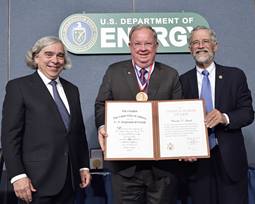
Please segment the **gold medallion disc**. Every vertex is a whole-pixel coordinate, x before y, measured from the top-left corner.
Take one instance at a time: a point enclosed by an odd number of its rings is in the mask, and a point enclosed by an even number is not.
[[[148,95],[144,92],[141,92],[137,93],[136,97],[136,101],[147,101],[148,99]]]

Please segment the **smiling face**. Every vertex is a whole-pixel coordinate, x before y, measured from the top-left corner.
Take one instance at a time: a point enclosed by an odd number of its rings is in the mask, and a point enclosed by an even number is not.
[[[148,67],[154,62],[158,45],[158,44],[151,30],[147,28],[140,28],[142,29],[135,30],[132,35],[130,41],[129,46],[131,53],[132,59],[136,65],[137,65],[142,68],[144,68]]]
[[[65,61],[64,47],[63,46],[61,43],[54,43],[45,47],[35,56],[34,60],[37,65],[37,67],[47,78],[52,79],[56,79],[60,74],[64,67]]]
[[[215,53],[217,50],[217,42],[213,41],[209,31],[205,29],[201,29],[193,32],[192,37],[190,43],[190,50],[192,55],[195,60],[197,65],[202,68],[205,68],[209,66],[213,61]]]

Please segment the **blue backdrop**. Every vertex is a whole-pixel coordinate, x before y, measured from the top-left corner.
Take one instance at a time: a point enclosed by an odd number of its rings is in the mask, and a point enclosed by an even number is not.
[[[255,61],[254,52],[255,42],[254,38],[255,34],[255,4],[254,0],[213,0],[173,0],[169,1],[163,0],[151,1],[153,0],[85,0],[43,0],[0,0],[0,28],[1,32],[0,39],[0,105],[4,96],[4,89],[6,82],[10,79],[31,73],[32,71],[24,64],[24,56],[26,52],[34,43],[39,38],[46,35],[58,35],[58,29],[63,19],[72,14],[83,11],[88,13],[123,12],[195,12],[203,16],[208,22],[210,26],[216,31],[219,42],[219,50],[216,57],[216,61],[221,64],[232,66],[238,66],[244,70],[248,78],[248,82],[254,99],[255,83],[254,79],[255,75],[254,67]],[[63,73],[64,77],[78,85],[80,89],[82,105],[89,145],[91,148],[98,147],[97,139],[97,135],[94,123],[94,101],[103,75],[109,64],[120,60],[129,59],[129,55],[70,55],[73,63],[73,68]],[[189,54],[158,54],[157,60],[175,67],[181,74],[194,66],[193,60]],[[255,127],[254,124],[244,129],[249,161],[251,163],[255,163]]]

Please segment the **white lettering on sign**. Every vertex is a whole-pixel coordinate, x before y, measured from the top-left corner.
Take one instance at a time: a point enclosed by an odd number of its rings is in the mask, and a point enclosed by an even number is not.
[[[173,46],[178,47],[182,47],[186,45],[187,43],[187,37],[193,28],[190,26],[185,27],[177,26],[168,30],[167,28],[163,27],[153,27],[157,33],[159,43],[165,48]],[[101,30],[101,47],[104,48],[121,48],[125,46],[128,46],[129,39],[128,38],[128,34],[132,28],[128,28],[128,30],[123,29],[125,28],[119,27],[115,28],[111,27],[107,28],[108,27],[102,27]],[[132,19],[134,18],[129,18]]]
[[[120,20],[120,24],[123,25],[127,25],[144,24],[149,24],[147,25],[156,24],[164,25],[171,24],[178,24],[179,22],[179,18],[177,17],[174,17],[170,18],[121,18]],[[187,21],[186,19],[185,22]]]

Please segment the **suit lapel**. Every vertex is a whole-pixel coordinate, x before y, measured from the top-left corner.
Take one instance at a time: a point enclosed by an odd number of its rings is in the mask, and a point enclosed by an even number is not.
[[[44,83],[43,80],[42,80],[37,72],[35,72],[32,76],[31,85],[35,90],[36,92],[40,93],[40,95],[43,101],[46,100],[44,101],[51,102],[49,103],[53,106],[57,106],[55,104],[55,102]]]
[[[160,86],[161,73],[160,71],[161,69],[158,63],[156,61],[154,68],[154,69],[151,75],[148,88],[148,92],[149,100],[157,97],[156,96],[156,95]]]
[[[69,131],[71,127],[72,118],[74,117],[75,101],[74,93],[66,81],[61,78],[60,79],[60,80],[64,90],[68,103],[70,111],[70,122]]]
[[[220,103],[220,96],[224,93],[222,93],[224,85],[224,73],[222,69],[219,67],[221,66],[216,64],[215,82],[215,108],[219,109]]]
[[[140,91],[139,88],[139,86],[137,80],[135,71],[131,61],[128,62],[128,63],[124,65],[123,73],[124,77],[127,81],[128,86],[132,94],[132,98],[136,98],[136,94]]]
[[[53,115],[56,115],[59,120],[61,127],[62,125],[64,129],[65,127],[65,126],[60,114],[58,110],[57,106],[48,89],[45,85],[43,81],[40,77],[36,71],[32,76],[31,84],[36,92],[40,93],[40,96],[42,103],[47,104],[48,104],[49,107],[50,105],[50,109],[54,110],[56,113],[51,114],[53,118]],[[61,82],[62,84],[62,81]]]
[[[199,98],[199,94],[197,82],[197,72],[196,68],[194,68],[191,73],[189,80],[190,80],[189,82],[190,86],[191,96],[195,98]]]

